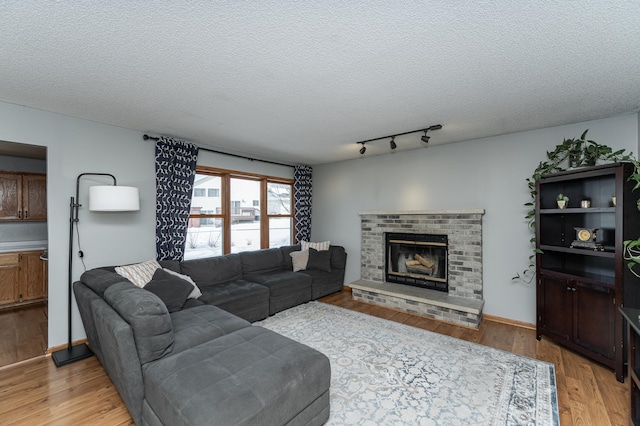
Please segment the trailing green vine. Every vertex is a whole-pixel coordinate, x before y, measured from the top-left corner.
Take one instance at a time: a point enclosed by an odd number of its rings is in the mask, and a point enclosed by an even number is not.
[[[525,206],[530,208],[527,212],[525,218],[528,222],[528,226],[535,235],[529,240],[534,247],[533,252],[529,257],[529,266],[520,273],[516,274],[512,279],[531,283],[535,277],[535,255],[543,252],[536,248],[535,227],[535,216],[536,182],[546,175],[563,171],[569,168],[588,166],[594,166],[598,161],[602,163],[631,162],[634,166],[634,172],[628,179],[636,182],[633,190],[640,188],[640,164],[631,153],[626,153],[625,149],[614,151],[608,146],[586,139],[588,128],[579,138],[565,139],[551,151],[546,151],[547,159],[539,163],[531,177],[526,179],[532,201],[525,203]],[[640,278],[640,274],[634,272],[633,267],[640,265],[640,236],[635,240],[624,241],[625,249],[624,258],[630,262],[626,265],[634,274]],[[640,198],[637,204],[640,211]]]

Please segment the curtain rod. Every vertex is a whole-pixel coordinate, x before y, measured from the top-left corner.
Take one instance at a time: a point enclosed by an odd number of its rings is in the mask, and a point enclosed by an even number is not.
[[[200,147],[198,147],[199,150],[203,150],[209,152],[245,159],[251,161],[256,161],[276,165],[294,168],[295,166],[288,164],[281,163],[272,161],[253,158],[236,154],[228,153],[211,149]],[[152,140],[157,141],[161,138],[150,136],[144,133],[143,140],[147,140],[151,139]]]

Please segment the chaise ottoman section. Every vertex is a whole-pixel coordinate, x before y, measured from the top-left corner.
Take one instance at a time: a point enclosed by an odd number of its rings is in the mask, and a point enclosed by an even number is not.
[[[203,305],[175,312],[170,314],[173,326],[174,340],[173,352],[176,353],[194,347],[211,340],[233,332],[242,328],[252,326],[249,322],[213,305]]]
[[[142,413],[146,424],[157,424],[157,419],[163,419],[164,424],[179,425],[236,425],[323,424],[329,417],[330,362],[324,354],[262,327],[252,326],[243,328],[183,352],[168,356],[143,366],[145,396],[146,402]]]

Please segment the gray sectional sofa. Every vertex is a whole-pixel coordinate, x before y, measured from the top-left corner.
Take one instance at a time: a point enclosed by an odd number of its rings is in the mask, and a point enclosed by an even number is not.
[[[89,344],[109,375],[136,423],[140,425],[321,425],[329,418],[329,388],[331,371],[329,361],[322,353],[262,327],[253,326],[248,322],[341,289],[343,284],[346,255],[342,247],[331,247],[328,256],[330,269],[293,272],[289,253],[300,249],[298,245],[283,248],[179,262],[162,262],[162,267],[191,276],[203,293],[198,299],[188,299],[181,308],[170,312],[162,298],[151,291],[138,287],[109,268],[89,269],[73,287]]]

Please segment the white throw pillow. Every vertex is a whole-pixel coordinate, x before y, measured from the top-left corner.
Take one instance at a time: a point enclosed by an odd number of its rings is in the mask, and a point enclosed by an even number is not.
[[[309,257],[309,250],[296,251],[292,252],[289,254],[292,258],[293,272],[301,271],[306,269]]]
[[[142,288],[143,287],[152,280],[153,275],[156,270],[161,268],[160,264],[155,259],[135,264],[115,267],[115,272],[131,281],[137,286]]]
[[[201,290],[199,288],[190,276],[178,273],[169,269],[165,268],[162,268],[167,272],[188,282],[193,285],[194,288],[187,298],[191,298],[196,299],[202,296]]]
[[[301,241],[301,251],[308,250],[309,248],[313,248],[319,251],[329,250],[330,245],[330,241],[318,242],[313,242]]]

